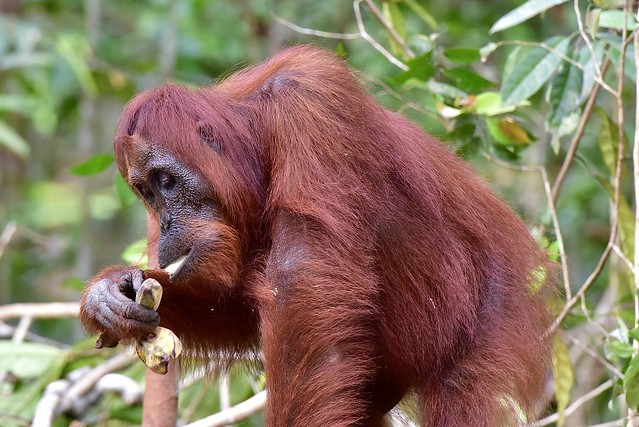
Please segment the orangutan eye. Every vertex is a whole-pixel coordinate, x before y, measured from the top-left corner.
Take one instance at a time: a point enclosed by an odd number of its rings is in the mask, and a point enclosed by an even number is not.
[[[157,183],[160,190],[164,192],[168,192],[174,188],[176,184],[175,178],[171,175],[165,172],[158,173]]]
[[[150,188],[145,185],[139,184],[135,184],[134,187],[135,189],[145,201],[149,204],[153,204],[155,200],[155,196],[153,192]]]

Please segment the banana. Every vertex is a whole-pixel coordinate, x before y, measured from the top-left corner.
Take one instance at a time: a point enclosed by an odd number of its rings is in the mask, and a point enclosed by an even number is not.
[[[176,358],[181,354],[182,348],[181,340],[169,329],[162,327],[158,327],[150,335],[136,342],[136,351],[140,359],[154,372],[160,374],[166,374],[168,370],[168,364],[170,360]],[[136,302],[149,309],[156,310],[159,306],[163,293],[163,289],[161,285],[157,280],[149,278],[143,282],[136,295]]]

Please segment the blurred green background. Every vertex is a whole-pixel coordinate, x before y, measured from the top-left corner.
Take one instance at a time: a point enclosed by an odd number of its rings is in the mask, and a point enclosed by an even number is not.
[[[542,244],[557,258],[557,242],[540,176],[500,166],[499,161],[545,166],[552,183],[566,155],[570,138],[586,98],[580,98],[556,123],[548,118],[554,111],[553,95],[562,84],[551,78],[544,88],[527,94],[518,108],[493,114],[465,108],[477,95],[500,91],[501,79],[526,58],[512,41],[539,42],[560,34],[570,39],[577,53],[585,47],[576,35],[577,22],[571,1],[555,7],[491,36],[490,29],[503,15],[519,6],[523,0],[391,0],[374,2],[408,45],[413,58],[392,39],[370,10],[361,5],[366,31],[411,69],[405,74],[359,36],[336,39],[300,33],[300,28],[352,35],[360,33],[351,0],[127,0],[0,0],[0,306],[20,302],[78,301],[84,282],[105,265],[134,263],[140,259],[140,242],[145,236],[145,211],[125,185],[112,164],[112,136],[123,105],[136,93],[170,80],[193,86],[211,84],[237,69],[262,61],[289,44],[314,43],[344,56],[360,74],[363,84],[383,105],[407,115],[425,130],[437,136],[473,165],[529,223]],[[603,93],[597,96],[598,111],[588,121],[577,156],[556,203],[572,281],[575,292],[594,269],[609,238],[615,132],[613,119],[620,103],[628,112],[624,129],[632,142],[636,75],[630,42],[625,70],[627,83],[618,97]],[[584,313],[572,312],[567,323],[585,346],[625,371],[632,355],[632,279],[620,259],[612,258],[583,301]],[[610,367],[580,365],[573,382],[571,366],[591,358],[571,344],[571,359],[562,367],[571,380],[554,408],[566,405],[574,383],[573,396],[578,396],[609,379]],[[91,347],[75,318],[36,320],[29,331],[59,344]],[[632,189],[629,146],[621,164],[622,250],[632,260]],[[581,426],[588,420],[612,420],[625,412],[624,402],[615,398],[629,386],[616,377],[614,391],[602,397],[570,425]],[[618,67],[621,30],[616,23],[598,28],[589,20],[593,41]],[[619,12],[624,1],[578,1],[584,17],[594,9]],[[233,383],[235,399],[251,395],[250,386]],[[495,132],[494,123],[513,131],[508,137]],[[615,86],[618,73],[608,73],[605,80]],[[545,78],[567,69],[557,64]],[[499,49],[482,52],[491,43],[499,43]],[[56,373],[61,375],[78,366],[68,366]],[[591,373],[592,379],[579,377],[579,372]],[[198,391],[186,390],[187,401]],[[7,395],[21,388],[13,383]],[[139,421],[139,410],[129,422]],[[190,414],[204,415],[211,408]],[[583,315],[592,308],[594,318]]]

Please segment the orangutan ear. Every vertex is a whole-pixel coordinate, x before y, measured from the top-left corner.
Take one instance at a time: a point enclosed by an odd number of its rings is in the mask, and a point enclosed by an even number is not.
[[[216,134],[212,125],[208,123],[200,120],[197,124],[197,131],[200,138],[202,142],[211,148],[220,155],[223,151],[221,140]]]

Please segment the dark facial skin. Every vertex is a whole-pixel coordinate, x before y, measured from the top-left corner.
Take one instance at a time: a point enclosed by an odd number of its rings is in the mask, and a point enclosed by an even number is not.
[[[157,219],[159,225],[158,252],[159,267],[163,269],[185,257],[179,268],[168,269],[170,281],[176,283],[185,282],[197,276],[205,260],[201,254],[215,252],[210,249],[216,245],[217,233],[204,230],[214,228],[210,224],[219,224],[221,219],[215,195],[204,189],[199,174],[183,165],[172,156],[153,150],[129,163],[127,171],[130,186],[141,199],[152,216]],[[97,348],[105,346],[110,347],[117,345],[119,339],[144,337],[153,331],[160,321],[158,313],[135,303],[135,294],[148,274],[141,269],[115,271],[98,280],[84,297],[83,311],[92,312],[103,333],[96,344]]]
[[[169,155],[154,151],[149,154],[149,159],[139,166],[131,165],[129,169],[130,184],[143,201],[148,211],[159,220],[160,230],[158,253],[159,268],[163,269],[185,255],[187,258],[178,271],[171,275],[172,281],[183,281],[196,274],[197,266],[192,265],[203,245],[197,238],[193,224],[219,221],[220,217],[215,195],[203,190],[202,179],[196,172],[191,170]]]

